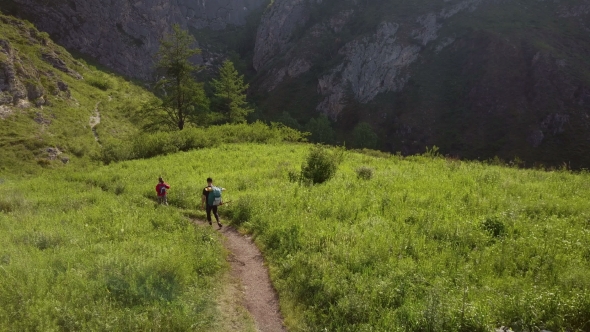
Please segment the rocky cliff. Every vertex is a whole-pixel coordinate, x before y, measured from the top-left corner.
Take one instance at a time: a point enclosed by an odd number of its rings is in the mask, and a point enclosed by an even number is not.
[[[254,87],[264,96],[268,109],[294,109],[306,99],[305,106],[330,116],[341,131],[341,139],[346,140],[355,124],[361,121],[370,122],[381,137],[382,148],[407,153],[423,152],[426,146],[438,145],[445,154],[471,158],[490,158],[496,155],[506,159],[518,158],[546,164],[569,162],[575,167],[589,167],[590,158],[584,156],[590,145],[590,1],[528,1],[514,2],[494,0],[398,1],[348,1],[276,0],[264,15],[258,31],[253,64],[259,73]]]
[[[50,102],[48,96],[69,98],[70,94],[68,85],[56,74],[55,70],[63,72],[76,79],[83,79],[80,74],[68,66],[67,62],[76,63],[68,54],[61,54],[60,48],[51,42],[47,34],[42,33],[21,21],[5,16],[0,16],[0,25],[8,27],[2,29],[3,34],[0,38],[0,119],[5,118],[16,110],[42,106]],[[31,47],[35,47],[44,63],[43,65],[36,64],[31,60],[30,56],[19,51],[13,44],[14,40],[20,40],[27,43]]]
[[[102,64],[130,77],[148,79],[151,73],[153,64],[153,55],[159,47],[159,39],[176,23],[187,29],[199,30],[206,29],[217,30],[245,24],[249,14],[267,5],[270,0],[187,0],[175,1],[155,0],[133,1],[111,1],[89,0],[47,2],[39,0],[7,0],[0,4],[0,9],[32,21],[40,30],[48,32],[58,43],[67,48],[92,57]]]

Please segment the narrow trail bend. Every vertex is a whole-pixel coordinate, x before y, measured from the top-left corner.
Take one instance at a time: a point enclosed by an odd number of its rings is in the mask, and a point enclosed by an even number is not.
[[[225,226],[218,231],[223,234],[225,241],[224,245],[231,252],[228,258],[231,268],[231,275],[240,281],[244,294],[244,306],[252,316],[256,325],[257,331],[262,332],[288,332],[283,324],[283,319],[279,307],[279,303],[277,294],[271,283],[268,270],[264,264],[263,256],[251,239],[240,234],[236,229],[231,226]],[[205,227],[217,227],[216,225],[210,226],[204,220],[192,220],[198,225]]]
[[[89,124],[90,126],[96,141],[100,144],[99,137],[97,131],[95,127],[101,122],[101,116],[99,110],[99,106],[101,102],[97,102],[95,106],[93,115],[91,117],[90,115]]]

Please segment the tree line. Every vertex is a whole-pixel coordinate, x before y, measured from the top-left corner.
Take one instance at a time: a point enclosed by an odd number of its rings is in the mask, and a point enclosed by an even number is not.
[[[163,128],[183,130],[187,125],[200,126],[213,124],[236,123],[245,123],[248,115],[253,111],[246,99],[246,92],[249,86],[244,81],[244,76],[239,74],[231,60],[225,60],[219,69],[218,78],[210,80],[213,93],[209,97],[205,91],[204,83],[196,81],[195,74],[203,67],[192,63],[191,59],[202,51],[195,47],[196,41],[192,35],[178,25],[174,25],[171,33],[164,36],[160,43],[160,48],[156,55],[156,71],[159,76],[154,91],[156,98],[150,101],[144,111],[148,112],[149,122],[146,129],[158,129]],[[306,125],[302,126],[287,112],[283,112],[277,121],[291,128],[309,133],[309,141],[327,144],[343,144],[336,137],[331,121],[323,114],[309,120]],[[351,136],[352,141],[350,146],[357,148],[378,148],[378,137],[368,123],[360,122],[354,129]]]
[[[189,124],[198,126],[210,124],[233,123],[241,123],[246,121],[247,115],[253,111],[246,99],[246,91],[249,85],[244,82],[244,76],[239,74],[231,60],[225,60],[219,69],[218,77],[210,82],[213,89],[213,94],[210,98],[205,91],[204,83],[196,81],[195,75],[203,66],[195,65],[190,59],[202,51],[195,47],[196,41],[188,31],[181,29],[179,25],[174,25],[171,33],[166,35],[160,42],[160,47],[157,53],[155,66],[158,77],[154,90],[155,98],[149,101],[145,110],[149,113],[150,123],[146,126],[154,128],[167,127],[182,130]]]

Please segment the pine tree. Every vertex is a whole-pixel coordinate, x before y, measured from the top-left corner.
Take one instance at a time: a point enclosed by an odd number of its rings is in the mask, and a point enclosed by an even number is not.
[[[157,107],[153,107],[153,109],[164,111],[162,121],[176,127],[182,131],[187,121],[194,122],[198,113],[208,109],[208,101],[205,94],[203,84],[196,82],[192,74],[199,68],[190,62],[190,58],[202,51],[191,46],[195,44],[195,39],[186,31],[181,29],[179,25],[173,25],[173,32],[160,41],[160,48],[157,54],[158,59],[156,65],[157,68],[163,76],[156,84],[156,93],[161,99],[161,103],[157,103]]]
[[[219,71],[219,79],[213,79],[211,83],[215,91],[214,95],[217,100],[217,111],[225,115],[228,122],[233,123],[246,122],[246,116],[253,111],[248,105],[246,98],[246,91],[249,85],[244,83],[244,79],[243,75],[239,75],[232,62],[226,59],[223,63]]]
[[[333,144],[335,140],[335,133],[327,116],[322,113],[317,119],[311,118],[305,127],[305,130],[310,133],[310,141],[318,143],[329,144]]]
[[[353,133],[353,144],[355,148],[365,148],[374,149],[377,147],[378,139],[377,135],[369,124],[365,122],[361,122],[354,128]]]

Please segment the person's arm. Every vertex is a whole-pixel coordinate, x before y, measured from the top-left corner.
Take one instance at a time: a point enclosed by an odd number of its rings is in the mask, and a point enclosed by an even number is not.
[[[205,206],[205,201],[206,197],[203,193],[201,201],[201,206],[204,210]]]
[[[164,186],[167,188],[165,189],[170,189],[170,185],[166,183],[164,183]]]

